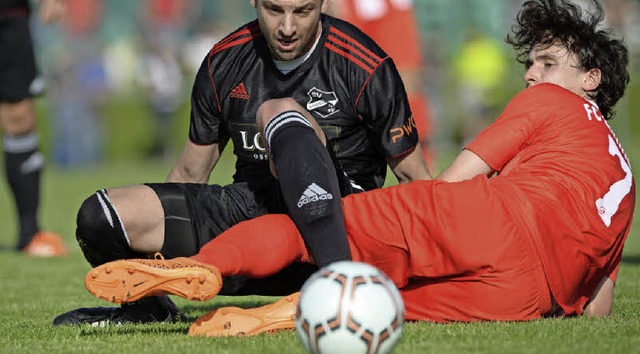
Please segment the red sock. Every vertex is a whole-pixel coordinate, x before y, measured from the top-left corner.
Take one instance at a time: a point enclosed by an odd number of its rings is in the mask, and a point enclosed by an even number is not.
[[[198,254],[190,258],[200,262],[216,266],[223,276],[236,275],[243,275],[253,277],[265,277],[276,273],[294,262],[309,262],[309,256],[302,238],[294,224],[288,216],[280,214],[270,214],[237,224],[203,246]]]

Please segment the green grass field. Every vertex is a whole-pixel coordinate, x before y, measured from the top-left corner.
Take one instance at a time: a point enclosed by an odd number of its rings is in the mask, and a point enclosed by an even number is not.
[[[84,289],[83,280],[89,268],[74,240],[75,214],[82,200],[100,188],[163,180],[169,168],[168,163],[150,162],[121,162],[91,169],[73,170],[48,169],[43,180],[42,221],[43,227],[61,233],[71,247],[72,255],[57,259],[29,258],[11,251],[16,235],[15,215],[5,182],[0,184],[0,285],[3,293],[0,299],[0,353],[279,353],[304,353],[293,332],[288,332],[251,338],[193,338],[186,335],[189,323],[101,328],[53,327],[50,322],[58,314],[78,307],[111,306],[106,302],[96,299]],[[397,353],[635,353],[640,352],[640,226],[636,223],[628,239],[619,278],[613,315],[605,319],[582,318],[543,320],[527,323],[496,323],[439,325],[424,323],[405,324],[403,337],[396,349]],[[192,320],[221,305],[236,304],[243,307],[266,303],[273,298],[251,297],[220,297],[206,303],[191,302],[178,298],[174,299]],[[214,178],[222,182],[229,181],[232,167],[230,159],[225,159]],[[628,153],[640,151],[639,146],[627,146]]]

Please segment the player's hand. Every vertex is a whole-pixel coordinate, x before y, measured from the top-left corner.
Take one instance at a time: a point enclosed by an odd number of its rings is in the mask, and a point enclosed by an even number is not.
[[[61,21],[64,17],[66,10],[64,0],[39,0],[38,2],[40,6],[39,15],[41,21],[46,24]]]

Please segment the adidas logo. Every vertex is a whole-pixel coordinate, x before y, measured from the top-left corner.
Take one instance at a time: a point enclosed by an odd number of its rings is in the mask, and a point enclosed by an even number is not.
[[[246,90],[244,83],[241,83],[235,87],[231,92],[229,96],[233,98],[236,98],[245,100],[249,100],[251,98]]]
[[[299,200],[297,204],[298,208],[300,208],[306,204],[316,202],[322,200],[329,200],[334,199],[332,195],[314,183],[308,186]]]

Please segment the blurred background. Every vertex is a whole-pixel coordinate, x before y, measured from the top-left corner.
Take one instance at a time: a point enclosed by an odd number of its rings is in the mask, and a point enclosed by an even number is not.
[[[76,245],[74,238],[76,212],[83,200],[98,189],[150,182],[163,182],[180,153],[188,134],[190,93],[196,70],[212,46],[228,33],[255,18],[255,11],[246,0],[66,0],[69,8],[64,23],[44,26],[33,16],[33,26],[40,70],[47,84],[47,93],[37,100],[39,135],[48,166],[44,171],[40,212],[44,228],[61,234],[69,245]],[[503,41],[523,0],[329,0],[331,14],[351,20],[372,36],[394,59],[402,75],[423,140],[422,146],[434,176],[446,166],[465,144],[498,115],[510,98],[524,87],[523,67],[514,60],[514,53]],[[628,43],[631,54],[631,86],[617,107],[617,117],[610,122],[635,167],[640,159],[640,86],[637,80],[640,69],[640,0],[604,0],[606,24]],[[14,206],[5,180],[0,183],[0,249],[11,249],[17,229]],[[231,183],[235,160],[228,146],[209,181],[221,184]],[[640,252],[640,241],[636,241],[630,252]],[[395,178],[388,172],[387,185],[396,184]]]
[[[212,45],[234,29],[256,16],[248,1],[212,0],[68,0],[68,14],[65,23],[44,27],[33,17],[40,68],[48,86],[48,93],[38,101],[43,148],[51,164],[61,168],[77,168],[123,160],[156,159],[167,163],[167,170],[180,151],[187,136],[189,111],[189,97],[195,71]],[[523,87],[522,67],[513,60],[514,53],[503,41],[523,0],[330,0],[333,15],[371,23],[362,26],[396,59],[408,51],[418,52],[420,67],[404,76],[406,86],[417,86],[425,98],[412,105],[414,111],[421,111],[429,140],[425,142],[435,173],[448,163],[455,152],[498,115],[511,96]],[[605,0],[606,22],[621,37],[625,38],[633,55],[632,78],[639,69],[637,58],[640,50],[640,25],[640,0]],[[618,106],[618,116],[612,123],[622,142],[628,142],[640,133],[640,125],[630,118],[640,113],[640,106],[631,98],[638,95],[638,84],[632,79],[632,85],[625,99]],[[385,21],[378,21],[390,7],[410,11],[417,40],[397,34],[404,29],[383,28]],[[391,33],[403,49],[385,48],[384,33]],[[344,12],[350,5],[351,13]]]

